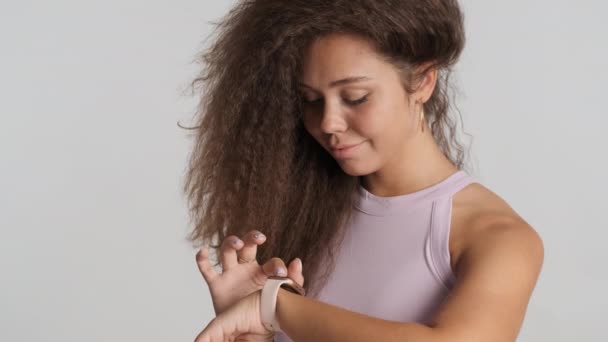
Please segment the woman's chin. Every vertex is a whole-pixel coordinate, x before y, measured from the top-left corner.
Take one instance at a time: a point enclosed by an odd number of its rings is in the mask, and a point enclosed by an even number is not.
[[[345,173],[351,176],[363,176],[372,173],[369,169],[369,167],[365,167],[361,161],[355,160],[336,160],[339,165],[344,172]]]

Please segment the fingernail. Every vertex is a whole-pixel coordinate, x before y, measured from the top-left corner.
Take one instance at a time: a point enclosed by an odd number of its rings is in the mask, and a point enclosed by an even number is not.
[[[299,271],[301,272],[302,270],[302,266],[303,268],[302,262],[300,258],[296,258],[297,261],[295,262],[299,265],[297,266]]]
[[[233,239],[232,242],[233,245],[238,245],[240,241],[239,239]]]
[[[255,238],[264,238],[265,236],[265,235],[261,233],[257,233],[253,236],[255,236]]]
[[[276,272],[277,275],[280,276],[285,276],[287,275],[287,271],[285,269],[281,267],[282,268],[279,268]]]

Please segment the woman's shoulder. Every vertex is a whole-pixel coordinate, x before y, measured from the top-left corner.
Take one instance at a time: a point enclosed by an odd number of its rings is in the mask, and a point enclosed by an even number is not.
[[[468,185],[453,196],[452,203],[452,212],[449,245],[451,257],[452,270],[455,270],[460,257],[465,249],[469,247],[474,241],[479,241],[480,237],[506,230],[529,230],[529,233],[536,234],[533,228],[502,198],[494,192],[480,183],[475,182]]]
[[[453,213],[465,219],[479,218],[492,219],[505,219],[524,220],[502,197],[483,185],[477,182],[472,182],[454,195],[452,203],[453,207]]]

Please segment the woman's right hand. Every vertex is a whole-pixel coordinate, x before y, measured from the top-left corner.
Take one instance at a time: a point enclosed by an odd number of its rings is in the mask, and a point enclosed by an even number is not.
[[[218,274],[209,261],[209,251],[207,247],[203,247],[196,255],[196,259],[199,269],[208,285],[211,295],[216,316],[223,312],[229,307],[254,292],[262,289],[268,276],[287,276],[291,278],[301,286],[305,285],[302,273],[302,264],[299,258],[293,259],[288,268],[281,259],[276,257],[269,260],[261,267],[256,260],[257,246],[265,243],[265,237],[260,231],[252,230],[246,234],[240,239],[234,235],[227,236],[222,242],[219,255],[222,273]],[[281,269],[286,270],[287,274],[280,274]]]

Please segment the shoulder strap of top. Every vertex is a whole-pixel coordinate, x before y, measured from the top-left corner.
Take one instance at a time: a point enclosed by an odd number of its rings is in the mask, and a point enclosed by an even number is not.
[[[432,205],[430,227],[425,244],[425,255],[429,267],[439,282],[443,284],[446,289],[451,289],[456,280],[451,268],[451,258],[449,250],[449,239],[452,211],[452,201],[453,195],[471,183],[475,182],[473,178],[464,172],[463,176],[459,177],[457,181],[453,182],[445,192],[445,195],[439,197],[434,200]]]

